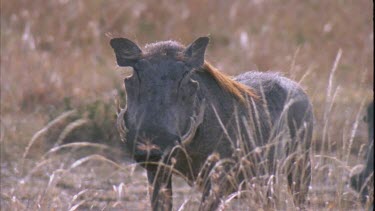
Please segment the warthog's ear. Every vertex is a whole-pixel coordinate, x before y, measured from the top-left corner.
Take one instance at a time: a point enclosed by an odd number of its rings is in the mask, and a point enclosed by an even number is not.
[[[116,55],[117,62],[119,66],[124,66],[122,67],[129,66],[133,66],[141,56],[142,52],[140,48],[133,42],[128,39],[124,38],[114,38],[110,40],[110,44],[112,48],[113,48]]]
[[[201,67],[204,63],[204,61],[205,51],[209,42],[209,38],[207,37],[201,37],[197,39],[186,48],[184,52],[184,55],[188,62],[195,68]]]

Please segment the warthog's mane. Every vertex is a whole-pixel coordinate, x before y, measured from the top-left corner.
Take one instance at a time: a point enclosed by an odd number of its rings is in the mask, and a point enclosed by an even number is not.
[[[223,89],[230,93],[242,102],[245,102],[245,99],[244,94],[246,94],[257,99],[259,98],[257,94],[249,87],[232,79],[228,76],[221,72],[210,64],[209,62],[205,61],[202,70],[205,71],[211,75],[220,86]]]
[[[245,102],[245,96],[247,95],[255,98],[259,98],[257,94],[249,87],[245,85],[234,80],[230,77],[221,72],[207,61],[206,60],[201,70],[207,72],[219,85],[222,89],[228,92],[242,102]],[[144,57],[159,55],[164,55],[171,56],[179,60],[183,60],[185,59],[182,53],[185,48],[185,46],[175,41],[169,40],[170,41],[165,41],[147,44],[145,47],[145,51],[143,54]]]

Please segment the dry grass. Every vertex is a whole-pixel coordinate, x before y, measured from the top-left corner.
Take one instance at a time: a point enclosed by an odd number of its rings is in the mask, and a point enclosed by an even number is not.
[[[316,120],[314,138],[313,180],[309,196],[311,210],[334,210],[363,209],[358,199],[359,195],[347,186],[349,175],[360,168],[367,142],[366,127],[362,120],[364,107],[373,97],[373,41],[372,2],[368,0],[348,1],[259,1],[197,1],[125,1],[73,1],[65,0],[47,1],[39,0],[31,1],[1,1],[1,200],[0,205],[3,210],[39,210],[119,209],[149,209],[145,172],[126,161],[117,147],[108,147],[117,136],[106,137],[89,130],[105,127],[108,131],[115,119],[110,114],[114,93],[122,89],[122,80],[129,70],[116,68],[115,61],[108,43],[110,36],[124,36],[143,44],[159,40],[173,39],[187,44],[199,36],[210,34],[211,40],[207,56],[209,61],[224,72],[233,75],[251,69],[280,71],[290,78],[300,81],[313,101]],[[244,193],[245,199],[235,199],[234,195],[227,197],[227,210],[258,208],[263,210],[264,188],[259,181],[253,181],[253,191]],[[189,188],[178,178],[174,182],[174,209],[189,210],[199,205],[199,193]],[[84,142],[50,150],[55,142],[77,141]],[[281,194],[281,209],[291,209],[290,198]],[[64,112],[76,108],[78,115],[64,119],[57,118]],[[110,140],[105,146],[86,143],[106,141],[90,140],[100,135],[105,140]],[[286,186],[276,185],[280,194],[284,193]],[[246,201],[249,197],[255,200],[249,205]]]

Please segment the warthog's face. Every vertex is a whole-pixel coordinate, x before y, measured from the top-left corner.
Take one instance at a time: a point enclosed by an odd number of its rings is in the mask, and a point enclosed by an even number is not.
[[[186,48],[177,43],[170,41],[147,45],[144,52],[133,42],[124,38],[115,38],[111,40],[111,44],[116,54],[117,62],[119,66],[131,66],[134,70],[133,75],[125,79],[125,88],[127,97],[126,106],[119,115],[118,123],[122,126],[120,130],[130,152],[137,162],[152,161],[159,161],[161,157],[175,146],[181,144],[188,144],[193,138],[199,125],[202,121],[203,117],[203,112],[202,99],[198,96],[199,84],[191,78],[193,71],[203,65],[204,61],[204,53],[209,40],[206,36],[198,39],[188,47]]]

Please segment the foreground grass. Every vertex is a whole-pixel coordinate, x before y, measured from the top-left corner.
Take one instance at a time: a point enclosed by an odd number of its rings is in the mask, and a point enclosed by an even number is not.
[[[55,117],[36,132],[32,127],[29,132],[34,132],[27,142],[23,145],[14,146],[6,145],[2,153],[1,174],[2,201],[0,206],[7,210],[28,210],[33,209],[48,210],[52,209],[73,210],[100,209],[123,210],[123,209],[150,210],[146,172],[125,158],[128,157],[119,145],[107,138],[98,144],[91,138],[90,142],[81,142],[79,138],[91,137],[89,131],[96,130],[97,125],[105,120],[105,125],[114,125],[115,120],[110,111],[99,118],[86,113],[94,108],[93,114],[97,115],[103,107],[95,103],[79,109],[68,110]],[[369,198],[366,205],[360,204],[360,195],[350,188],[348,184],[350,176],[361,170],[366,144],[358,145],[354,139],[364,126],[362,122],[362,116],[366,100],[363,100],[359,107],[350,109],[357,109],[354,117],[345,122],[346,127],[342,129],[342,141],[333,142],[330,133],[333,128],[330,124],[333,115],[337,111],[330,105],[325,113],[322,137],[315,133],[312,160],[312,180],[306,209],[311,210],[357,210],[368,209],[374,198]],[[290,195],[284,175],[275,175],[277,183],[271,183],[268,177],[247,178],[246,187],[228,196],[222,203],[222,207],[226,210],[267,210],[271,209],[282,210],[293,210],[297,209],[293,203],[293,197]],[[194,187],[190,187],[180,178],[174,178],[174,209],[179,210],[195,210],[199,207],[200,194]],[[271,188],[274,194],[270,204],[267,198],[267,191]],[[327,105],[335,104],[335,97],[327,98]],[[10,133],[6,133],[3,137],[10,138]],[[332,78],[335,71],[333,66],[331,73]],[[82,115],[76,115],[81,109]],[[89,124],[90,120],[98,124]],[[332,143],[344,143],[339,146]],[[89,128],[82,128],[86,123]],[[27,128],[21,124],[16,126]],[[327,96],[331,90],[328,87]],[[96,133],[93,137],[101,135]],[[69,142],[69,137],[74,138]],[[111,133],[109,129],[105,132]],[[319,147],[315,145],[321,143]],[[324,141],[317,142],[320,139]]]

